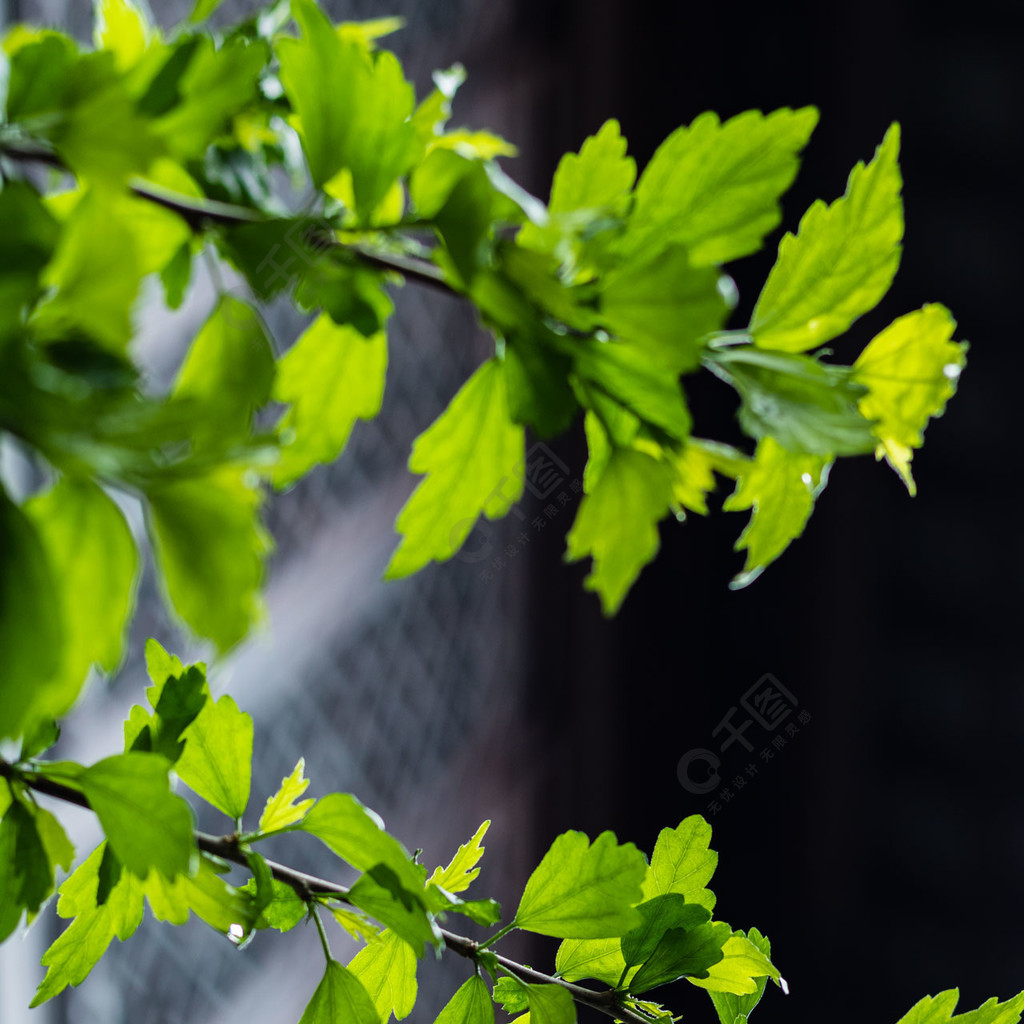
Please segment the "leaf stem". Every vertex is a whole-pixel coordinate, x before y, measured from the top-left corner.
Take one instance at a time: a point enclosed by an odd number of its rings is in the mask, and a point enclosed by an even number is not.
[[[328,965],[332,962],[333,959],[328,939],[321,919],[319,913],[318,907],[313,903],[310,907],[310,912],[316,926]]]
[[[478,949],[487,949],[513,930],[518,927],[514,918],[513,921],[500,929],[492,936],[485,941],[478,944]]]

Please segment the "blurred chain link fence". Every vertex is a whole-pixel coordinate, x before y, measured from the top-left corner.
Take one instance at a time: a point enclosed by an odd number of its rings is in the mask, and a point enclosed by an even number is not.
[[[383,412],[373,424],[358,424],[343,458],[270,501],[268,519],[276,543],[267,590],[268,625],[215,669],[214,691],[228,689],[257,724],[251,808],[255,811],[303,755],[314,795],[349,790],[376,809],[410,848],[423,847],[425,863],[445,862],[485,816],[495,816],[481,888],[499,897],[524,879],[530,775],[517,704],[521,675],[523,573],[506,571],[485,579],[478,565],[458,560],[425,570],[409,580],[385,584],[379,579],[395,541],[393,519],[414,482],[404,467],[412,441],[433,419],[487,352],[470,316],[456,301],[409,286],[401,291],[389,329],[391,357]],[[33,1011],[26,1008],[42,972],[38,957],[61,929],[51,906],[23,939],[0,947],[0,1023],[103,1024],[249,1021],[288,1024],[298,1019],[323,970],[322,954],[311,926],[284,936],[264,932],[243,952],[196,920],[179,929],[147,921],[130,942],[113,948],[82,986]],[[185,655],[199,653],[168,619],[150,569],[146,571],[127,664],[114,682],[92,686],[73,720],[60,754],[89,762],[120,748],[120,721],[147,686],[141,648],[150,634]],[[435,51],[487,50],[507,23],[503,5],[475,0],[395,0],[383,9],[372,0],[325,4],[335,18],[357,19],[398,13],[408,23],[392,40],[422,88]],[[151,302],[140,312],[140,349],[158,377],[172,371],[215,298],[209,281],[198,280],[183,310],[173,315]],[[86,40],[91,32],[91,5],[68,0],[7,0],[0,21],[56,25]],[[466,966],[449,956],[441,963],[423,961],[420,1002],[411,1020],[429,1021],[466,975]],[[345,881],[323,847],[300,838],[268,852],[299,867]],[[279,342],[289,343],[304,323],[287,307],[269,309],[268,322]],[[71,813],[80,857],[98,837],[89,816]],[[156,18],[167,26],[187,14],[192,2],[170,0],[153,5]],[[256,4],[224,2],[216,18],[227,21],[256,9]],[[488,123],[488,100],[459,111],[466,122]],[[348,960],[350,944],[339,929],[332,935],[338,959]],[[222,832],[228,823],[200,816],[199,827]],[[142,531],[138,510],[128,509],[137,533]]]

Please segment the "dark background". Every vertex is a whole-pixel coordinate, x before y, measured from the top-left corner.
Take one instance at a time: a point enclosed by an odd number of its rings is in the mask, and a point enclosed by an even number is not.
[[[539,835],[574,826],[594,834],[606,827],[650,850],[659,829],[695,812],[710,819],[719,856],[717,915],[738,927],[758,926],[768,934],[792,995],[769,990],[757,1014],[761,1021],[830,1019],[895,1021],[923,995],[959,985],[962,1011],[1024,988],[1022,776],[1018,760],[1024,726],[1018,617],[1021,548],[1016,464],[1020,344],[1014,311],[1020,278],[1022,37],[1009,3],[706,5],[593,0],[522,8],[517,44],[524,66],[545,68],[534,91],[533,124],[545,145],[515,168],[543,196],[557,157],[615,115],[641,166],[666,134],[708,108],[728,117],[745,109],[815,104],[822,113],[797,183],[785,201],[785,225],[792,230],[813,198],[836,199],[854,162],[869,159],[891,121],[902,122],[907,230],[902,268],[880,314],[869,316],[835,344],[837,359],[850,363],[875,332],[895,317],[934,300],[950,306],[971,349],[960,391],[913,461],[920,492],[912,501],[893,471],[869,457],[839,462],[804,536],[748,590],[730,593],[726,585],[743,560],[730,549],[747,516],[720,513],[662,527],[662,550],[611,623],[581,586],[586,567],[562,567],[562,532],[533,557],[529,681],[536,736],[555,754],[547,776],[550,821]],[[766,672],[776,676],[811,717],[769,763],[758,756],[773,734],[751,726],[752,754],[734,745],[722,754],[723,784],[754,761],[759,773],[716,812],[678,783],[677,762],[692,747],[719,748],[714,728]],[[699,433],[717,438],[735,434],[729,394],[711,381],[687,382]],[[762,254],[733,268],[742,297],[736,323],[748,312],[775,254],[777,233]],[[688,990],[664,993],[667,1004],[705,1019],[704,997]],[[570,442],[557,450],[575,471],[583,465],[583,448]]]

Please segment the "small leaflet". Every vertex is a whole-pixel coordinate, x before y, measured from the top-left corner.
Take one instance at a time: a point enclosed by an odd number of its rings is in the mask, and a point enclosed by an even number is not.
[[[867,387],[867,393],[860,401],[860,410],[865,417],[874,421],[874,434],[879,440],[876,457],[883,457],[901,477],[912,496],[917,492],[910,465],[914,450],[923,444],[923,432],[931,418],[942,415],[947,401],[955,393],[960,373],[965,365],[967,344],[951,341],[957,323],[944,306],[929,304],[896,320],[870,342],[854,364],[854,380]]]
[[[764,953],[741,932],[735,932],[725,941],[721,948],[722,955],[720,960],[709,967],[706,977],[687,979],[693,984],[711,991],[744,995],[755,994],[758,989],[758,979],[769,977],[779,985],[784,985],[778,970]]]
[[[309,780],[304,777],[305,758],[300,758],[289,776],[283,779],[279,790],[267,800],[258,824],[259,832],[264,833],[278,831],[300,822],[316,801],[310,798],[299,802],[299,798],[309,786]]]
[[[768,974],[753,978],[755,987],[753,992],[741,994],[717,991],[708,988],[708,993],[716,1010],[721,1024],[745,1024],[750,1015],[761,999],[768,979]],[[766,957],[770,960],[771,952],[771,942],[755,928],[750,928],[745,937]],[[734,936],[743,936],[743,931],[735,931]],[[783,991],[788,993],[788,989],[784,987]],[[780,977],[776,983],[782,982]]]
[[[993,996],[975,1010],[952,1015],[959,998],[959,990],[955,988],[941,992],[935,996],[926,996],[916,1004],[899,1020],[897,1024],[966,1024],[1016,1024],[1024,1011],[1024,991],[1004,1002],[1000,1002]]]
[[[480,844],[491,823],[488,819],[481,824],[472,838],[460,846],[452,859],[446,867],[437,867],[428,880],[428,885],[433,884],[441,887],[451,893],[464,892],[479,874],[481,868],[477,866],[486,849]]]
[[[782,447],[771,436],[760,440],[750,468],[739,476],[736,489],[723,505],[726,511],[753,510],[750,521],[736,542],[736,549],[748,549],[744,570],[729,584],[732,589],[739,589],[748,585],[802,533],[814,506],[814,502],[826,485],[832,460],[822,455],[795,454]]]

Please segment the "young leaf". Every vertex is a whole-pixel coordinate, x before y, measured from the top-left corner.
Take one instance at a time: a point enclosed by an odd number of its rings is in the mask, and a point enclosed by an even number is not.
[[[718,854],[709,848],[712,831],[711,826],[699,815],[691,815],[683,820],[675,829],[661,829],[652,854],[651,861],[643,882],[643,895],[646,902],[657,896],[674,893],[684,896],[687,902],[697,904],[712,912],[716,897],[706,886],[717,866]]]
[[[720,922],[709,922],[692,929],[676,928],[665,932],[649,959],[643,964],[629,982],[629,992],[640,994],[683,977],[707,977],[708,969],[723,959],[723,945],[731,935],[730,925]]]
[[[665,452],[666,461],[672,473],[673,487],[672,492],[677,516],[681,516],[684,508],[702,515],[708,515],[706,495],[716,487],[714,471],[735,479],[743,470],[750,460],[744,454],[728,445],[697,438],[690,438],[678,452]]]
[[[416,958],[409,944],[392,931],[385,931],[379,938],[358,952],[348,965],[348,970],[357,977],[373,1001],[381,1024],[386,1024],[393,1013],[397,1021],[406,1018],[414,1007],[417,995]]]
[[[758,251],[766,234],[780,221],[778,200],[792,182],[799,166],[797,153],[804,147],[817,121],[817,110],[809,107],[794,111],[784,107],[765,116],[758,111],[747,111],[722,124],[714,113],[704,113],[690,125],[679,128],[662,143],[643,172],[636,187],[636,203],[623,245],[633,252],[674,241],[690,249],[693,266],[712,266]]]
[[[511,1014],[521,1013],[529,1008],[529,993],[527,985],[513,977],[505,976],[499,978],[493,988],[492,995],[494,1002],[500,1004],[506,1013]]]
[[[557,837],[529,879],[514,919],[515,925],[522,929],[556,937],[597,938],[623,935],[642,921],[634,906],[641,898],[641,885],[646,869],[645,857],[632,843],[618,844],[613,833],[607,831],[600,834],[591,845],[586,835],[577,831],[569,831]]]
[[[437,867],[428,880],[428,885],[437,885],[451,893],[458,893],[466,890],[479,874],[481,868],[477,866],[485,851],[481,842],[490,825],[490,820],[486,820],[480,826],[472,838],[464,844],[460,845],[455,855],[446,867]]]
[[[959,989],[950,989],[933,996],[926,996],[916,1004],[896,1024],[989,1024],[1016,1024],[1024,1010],[1024,991],[1002,1003],[992,997],[975,1010],[953,1015],[959,996]]]
[[[321,187],[343,167],[351,173],[356,209],[364,218],[369,215],[399,176],[410,170],[423,150],[410,116],[414,107],[414,93],[394,55],[383,50],[370,54],[362,41],[339,34],[312,0],[293,0],[292,12],[302,31],[302,39],[280,39],[277,45],[282,84],[298,118],[298,127],[314,184]]]
[[[460,987],[435,1020],[434,1024],[494,1024],[494,1006],[486,984],[479,975],[475,974]]]
[[[657,525],[668,512],[672,497],[672,478],[665,464],[642,452],[618,448],[612,454],[592,490],[584,496],[567,539],[566,561],[576,561],[588,555],[593,555],[593,565],[584,587],[599,594],[605,615],[614,615],[641,570],[657,553],[659,542]]]
[[[718,1014],[721,1024],[746,1024],[750,1014],[760,1001],[766,986],[768,974],[753,978],[755,987],[753,992],[742,994],[717,991],[709,989],[709,995]],[[769,940],[753,927],[747,934],[747,939],[770,961],[771,947]],[[744,935],[740,930],[733,935]]]
[[[386,832],[379,817],[365,807],[351,794],[334,793],[320,798],[301,823],[301,830],[317,837],[338,856],[360,871],[369,871],[377,865],[384,865],[390,869],[409,893],[416,894],[422,891],[425,873],[422,867],[414,864],[410,855],[399,841]]]
[[[242,470],[228,466],[194,477],[151,485],[146,494],[149,502],[149,530],[172,603],[183,620],[199,635],[211,638],[223,652],[241,640],[261,611],[259,588],[263,574],[263,561],[271,543],[256,515],[262,498]]]
[[[356,976],[334,960],[329,960],[324,976],[300,1019],[299,1024],[336,1024],[341,1021],[351,1024],[381,1024],[372,1000]]]
[[[505,514],[522,493],[525,465],[524,429],[510,420],[504,365],[492,359],[482,365],[455,396],[444,413],[415,441],[408,465],[412,472],[429,474],[419,484],[398,516],[395,527],[403,536],[384,574],[389,579],[408,575],[432,561],[444,561],[452,557],[461,546],[481,512],[492,520]]]
[[[270,927],[283,933],[289,931],[307,917],[308,907],[292,886],[277,879],[270,879],[270,898],[262,905],[255,927],[259,929]],[[254,878],[239,889],[257,897],[259,886]]]
[[[854,364],[854,380],[867,387],[867,393],[860,401],[860,410],[865,417],[874,420],[874,433],[879,441],[875,455],[884,457],[901,477],[912,495],[917,492],[910,468],[913,450],[923,445],[923,432],[930,418],[942,415],[947,401],[955,392],[958,379],[966,360],[966,344],[951,341],[956,323],[944,306],[930,304],[896,320],[870,342]]]
[[[77,781],[100,821],[110,845],[126,868],[142,879],[153,869],[170,879],[190,871],[195,853],[192,818],[188,804],[171,792],[168,777],[169,763],[158,754],[129,753],[106,758],[83,771]]]
[[[730,585],[734,590],[748,585],[802,533],[816,500],[826,485],[831,461],[827,456],[795,454],[784,448],[771,437],[765,437],[760,441],[749,469],[740,474],[735,490],[722,507],[728,511],[752,509],[751,519],[737,541],[736,549],[747,548],[747,557],[743,572],[737,575]]]
[[[336,921],[352,938],[357,940],[361,939],[368,944],[377,941],[382,932],[380,928],[373,924],[360,912],[340,905],[331,905],[327,908]]]
[[[216,702],[208,700],[199,715],[184,732],[185,748],[175,767],[176,773],[193,791],[233,819],[242,818],[249,799],[253,745],[253,722],[249,715],[240,711],[232,698],[224,695]]]
[[[787,234],[780,243],[779,254],[755,306],[749,329],[759,347],[799,352],[814,348],[843,333],[857,318],[874,307],[887,292],[899,265],[904,213],[900,193],[902,181],[897,161],[900,136],[899,125],[893,124],[869,165],[859,164],[852,170],[845,195],[830,206],[817,200],[803,216],[797,235]]]
[[[315,465],[332,461],[342,452],[357,419],[372,420],[381,408],[387,363],[387,343],[385,333],[379,332],[367,338],[351,325],[335,323],[327,314],[321,314],[279,361],[273,399],[291,405],[276,427],[283,441],[279,458],[272,475],[276,487],[285,487],[296,481]]]
[[[151,28],[141,10],[130,0],[99,0],[95,9],[96,22],[94,32],[96,46],[114,53],[118,68],[123,71],[134,65],[146,50],[151,34]]]
[[[630,967],[640,965],[650,957],[667,931],[679,928],[691,930],[709,921],[711,916],[710,911],[700,905],[687,902],[684,896],[678,893],[666,893],[636,906],[643,919],[643,923],[622,937],[621,948],[624,961]]]
[[[784,985],[779,972],[764,953],[741,932],[735,932],[721,946],[721,958],[708,967],[707,977],[688,978],[693,984],[711,991],[744,995],[757,993],[758,980],[770,976],[777,984]]]
[[[304,758],[300,758],[289,777],[284,778],[278,791],[267,800],[258,824],[260,832],[269,833],[283,829],[300,822],[315,801],[311,799],[296,802],[309,786],[309,780],[304,777]]]

